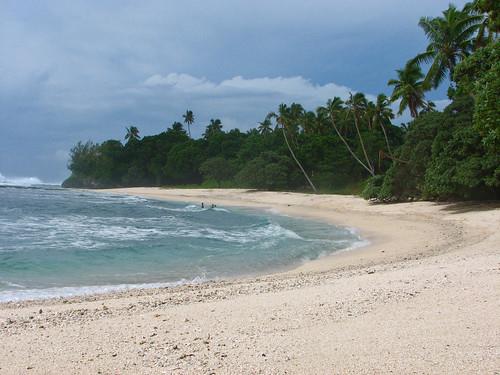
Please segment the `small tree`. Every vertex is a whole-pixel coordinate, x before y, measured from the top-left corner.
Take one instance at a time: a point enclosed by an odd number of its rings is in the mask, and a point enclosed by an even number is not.
[[[233,176],[233,169],[229,162],[225,159],[221,157],[215,157],[209,159],[202,163],[199,170],[205,179],[210,179],[216,181],[219,187],[221,186],[221,182],[228,180]]]
[[[139,133],[139,129],[135,126],[129,126],[131,127],[127,127],[126,130],[125,140],[127,140],[127,143],[136,141],[140,139]]]

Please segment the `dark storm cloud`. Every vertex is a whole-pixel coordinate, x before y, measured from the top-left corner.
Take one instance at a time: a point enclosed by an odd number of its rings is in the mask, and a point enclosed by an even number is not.
[[[221,117],[226,128],[237,126],[247,130],[281,102],[298,101],[312,109],[334,95],[345,96],[349,90],[366,92],[373,95],[386,90],[386,82],[405,61],[425,46],[425,38],[417,26],[420,15],[437,15],[449,2],[438,0],[409,1],[401,0],[370,1],[226,1],[2,1],[0,8],[0,173],[7,175],[30,175],[53,181],[62,179],[68,174],[65,168],[68,149],[78,140],[122,138],[125,126],[136,124],[143,135],[160,131],[181,117],[186,108],[192,108],[197,118],[193,135],[199,135],[211,117]]]

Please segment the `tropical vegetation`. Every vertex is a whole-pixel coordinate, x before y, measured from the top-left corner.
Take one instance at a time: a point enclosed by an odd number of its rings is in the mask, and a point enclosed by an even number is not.
[[[439,17],[421,17],[419,24],[429,41],[427,49],[405,63],[388,82],[389,94],[381,93],[375,97],[358,92],[352,93],[346,98],[335,97],[316,109],[307,109],[298,103],[282,104],[274,111],[268,112],[255,128],[244,132],[237,129],[225,130],[222,120],[214,118],[206,125],[202,137],[195,139],[190,135],[195,119],[193,111],[187,109],[181,122],[176,121],[159,134],[140,137],[137,126],[126,127],[125,144],[115,139],[98,144],[90,141],[77,143],[72,149],[68,166],[72,174],[63,184],[67,187],[167,186],[241,187],[258,189],[361,193],[365,198],[383,202],[420,199],[498,199],[500,194],[500,48],[498,37],[500,26],[498,1],[475,0],[460,10],[451,4]],[[448,83],[449,105],[442,111],[436,111],[436,104],[427,98],[428,92]],[[410,112],[411,122],[397,125],[397,116]]]

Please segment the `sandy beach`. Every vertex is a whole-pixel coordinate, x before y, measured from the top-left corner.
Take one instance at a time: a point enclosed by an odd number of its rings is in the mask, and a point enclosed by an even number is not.
[[[252,278],[228,280],[170,288],[135,290],[112,294],[39,301],[0,303],[0,374],[344,374],[348,373],[447,374],[499,374],[500,368],[500,205],[482,204],[417,202],[385,205],[373,204],[352,196],[247,191],[239,189],[220,190],[139,188],[104,190],[108,193],[130,194],[152,198],[229,206],[251,207],[356,228],[370,244],[362,248],[341,252],[306,263],[291,271]]]

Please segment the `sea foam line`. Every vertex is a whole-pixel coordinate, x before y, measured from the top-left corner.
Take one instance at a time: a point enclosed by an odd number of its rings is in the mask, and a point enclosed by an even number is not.
[[[11,302],[57,298],[64,298],[104,294],[116,292],[124,292],[130,290],[144,289],[161,288],[171,288],[186,285],[194,285],[203,283],[209,281],[205,276],[198,276],[190,280],[184,279],[172,282],[142,283],[136,284],[98,285],[91,286],[69,287],[56,287],[41,289],[33,289],[0,291],[0,303]]]

